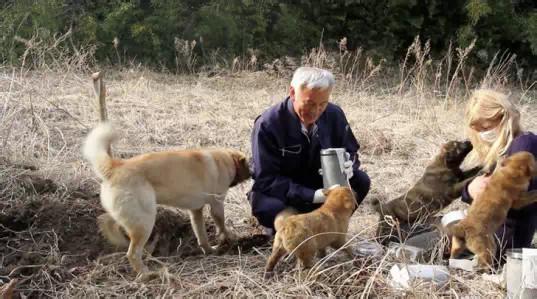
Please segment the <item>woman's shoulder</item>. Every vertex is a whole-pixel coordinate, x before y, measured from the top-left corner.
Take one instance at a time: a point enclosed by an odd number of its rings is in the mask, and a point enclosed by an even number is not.
[[[537,156],[537,135],[531,132],[524,132],[515,138],[514,138],[509,148],[508,153],[509,155],[518,152],[523,151],[527,151],[532,153]]]

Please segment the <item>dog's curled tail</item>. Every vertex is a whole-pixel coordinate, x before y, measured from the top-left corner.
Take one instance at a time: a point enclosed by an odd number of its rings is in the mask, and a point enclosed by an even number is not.
[[[113,245],[120,248],[125,248],[129,246],[129,241],[126,237],[122,232],[119,225],[115,221],[110,214],[106,213],[100,215],[97,220],[100,231],[103,236]]]
[[[103,122],[93,129],[86,138],[83,147],[83,155],[92,165],[95,172],[103,179],[109,179],[112,173],[114,159],[113,160],[109,153],[110,146],[113,142],[118,137],[114,130],[113,126],[107,122]]]

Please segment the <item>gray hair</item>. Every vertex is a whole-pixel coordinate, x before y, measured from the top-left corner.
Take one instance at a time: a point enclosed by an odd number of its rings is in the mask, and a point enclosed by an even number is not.
[[[335,79],[333,74],[329,71],[323,69],[312,67],[300,67],[295,71],[291,82],[291,86],[296,89],[300,88],[305,87],[309,89],[324,89],[332,87],[335,85]]]

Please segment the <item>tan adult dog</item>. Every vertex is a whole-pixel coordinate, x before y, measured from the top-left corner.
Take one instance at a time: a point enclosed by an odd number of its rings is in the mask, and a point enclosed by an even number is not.
[[[103,181],[101,185],[101,203],[107,213],[99,217],[99,225],[105,237],[112,243],[119,246],[129,245],[127,256],[134,270],[139,273],[147,272],[147,268],[142,261],[142,252],[154,226],[157,208],[157,204],[168,205],[189,210],[192,226],[199,245],[206,254],[215,250],[209,244],[203,219],[202,210],[206,204],[210,204],[212,217],[216,224],[221,243],[229,237],[224,221],[224,211],[223,200],[229,188],[249,178],[250,174],[245,155],[238,151],[229,149],[187,150],[158,152],[139,155],[129,159],[114,159],[107,153],[111,143],[118,137],[110,123],[102,123],[89,134],[85,141],[83,152],[86,159],[90,161],[96,173]],[[130,244],[119,229],[119,225],[123,228],[130,239]]]
[[[337,249],[343,246],[346,242],[346,236],[348,229],[349,221],[356,204],[354,193],[349,187],[337,187],[324,192],[327,198],[324,204],[319,208],[309,213],[294,215],[288,215],[294,213],[287,211],[281,212],[289,214],[284,217],[278,216],[275,221],[276,234],[274,240],[272,253],[267,262],[265,271],[268,273],[272,272],[277,263],[285,254],[294,252],[298,259],[297,261],[305,268],[311,268],[315,255],[324,256],[327,247],[331,247]],[[351,256],[350,248],[347,247],[343,249]]]
[[[373,207],[381,216],[377,231],[377,236],[384,245],[390,241],[402,241],[395,238],[398,238],[392,235],[392,229],[390,225],[384,221],[384,216],[390,216],[398,220],[402,223],[406,223],[411,224],[419,218],[432,215],[448,205],[455,199],[461,196],[462,191],[467,182],[475,177],[482,167],[478,167],[465,171],[460,170],[461,164],[473,147],[469,141],[462,142],[456,141],[451,141],[442,145],[440,152],[429,164],[426,168],[422,176],[408,192],[386,203],[380,203],[377,199],[373,201]]]
[[[537,166],[534,156],[528,152],[519,152],[499,162],[495,170],[492,174],[489,182],[483,191],[472,203],[465,218],[451,227],[450,231],[452,238],[451,257],[454,258],[467,248],[478,256],[478,265],[482,270],[491,266],[496,249],[496,244],[493,236],[495,231],[505,222],[509,208],[519,209],[537,201],[537,191],[526,192],[532,178],[537,175]]]

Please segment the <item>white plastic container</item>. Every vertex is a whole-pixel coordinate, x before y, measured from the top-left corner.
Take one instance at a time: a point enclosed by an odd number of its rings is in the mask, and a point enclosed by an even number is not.
[[[456,210],[458,211],[453,211],[446,214],[442,217],[441,222],[442,226],[445,228],[456,223],[457,222],[465,218],[467,213],[467,210]]]
[[[355,254],[364,257],[381,257],[384,255],[384,251],[383,247],[379,244],[375,242],[364,241],[360,241],[356,246],[354,250]]]
[[[450,279],[449,269],[446,266],[434,265],[414,264],[416,265],[394,265],[390,270],[391,286],[398,288],[410,289],[412,282],[416,279],[433,282],[436,286],[441,287],[448,283]]]
[[[423,261],[424,249],[417,247],[394,242],[390,242],[388,251],[390,255],[395,257],[404,261],[417,262]]]

